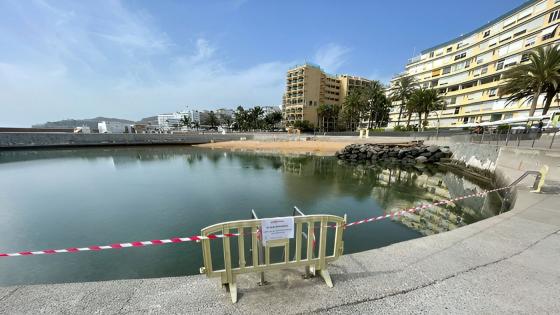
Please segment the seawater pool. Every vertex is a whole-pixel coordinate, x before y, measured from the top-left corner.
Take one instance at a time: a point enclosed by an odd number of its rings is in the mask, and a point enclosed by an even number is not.
[[[229,220],[249,219],[252,208],[262,217],[289,216],[296,205],[307,214],[347,214],[350,221],[384,214],[417,204],[469,194],[490,188],[443,169],[428,167],[422,169],[375,165],[344,165],[333,157],[270,155],[175,146],[0,151],[0,253],[28,250],[54,249],[197,235],[202,227]],[[197,274],[202,264],[200,243],[183,243],[158,246],[51,255],[0,258],[0,285],[52,283],[175,276]],[[496,194],[484,197],[464,200],[452,206],[431,209],[399,219],[381,221],[348,228],[345,233],[345,253],[358,252],[453,229],[498,214],[501,202]]]

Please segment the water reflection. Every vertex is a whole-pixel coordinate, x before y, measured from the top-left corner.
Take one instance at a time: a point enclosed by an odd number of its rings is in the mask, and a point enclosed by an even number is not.
[[[248,218],[253,208],[263,217],[290,215],[292,207],[297,205],[307,213],[347,214],[350,221],[376,216],[420,204],[477,192],[489,188],[458,175],[433,167],[420,168],[389,165],[346,165],[331,157],[265,155],[246,152],[234,152],[175,146],[13,151],[0,151],[0,230],[4,231],[0,243],[0,252],[81,246],[192,235],[204,227],[218,222]],[[202,264],[198,244],[184,244],[110,252],[47,256],[0,260],[0,284],[43,283],[171,276],[195,274]],[[426,235],[449,230],[496,214],[499,201],[494,195],[489,198],[472,198],[450,206],[430,209],[401,218],[357,226],[345,232],[345,252],[350,253],[375,248]]]

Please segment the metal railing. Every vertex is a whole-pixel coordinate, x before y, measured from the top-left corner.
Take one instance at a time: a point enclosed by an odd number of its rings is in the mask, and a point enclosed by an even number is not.
[[[527,171],[519,177],[506,187],[510,187],[510,189],[506,190],[503,197],[501,210],[500,213],[508,208],[512,200],[512,196],[515,190],[511,189],[516,186],[527,177],[531,175],[535,175],[535,180],[532,186],[532,192],[541,192],[543,186],[544,186],[546,174],[547,176],[549,169],[548,165],[544,165],[540,171]]]
[[[305,215],[298,209],[293,211],[300,215],[294,217],[294,239],[268,240],[265,245],[261,241],[261,234],[262,222],[253,210],[251,216],[255,219],[225,222],[209,226],[201,230],[201,236],[220,234],[227,235],[233,233],[237,234],[237,254],[233,251],[230,237],[222,238],[223,263],[224,267],[216,270],[213,265],[220,262],[213,260],[211,248],[211,239],[201,240],[204,266],[199,271],[210,277],[220,277],[222,285],[229,291],[234,304],[237,300],[237,291],[236,278],[238,274],[253,273],[260,273],[260,284],[266,284],[264,277],[264,271],[297,267],[306,267],[306,276],[312,269],[320,275],[329,287],[334,286],[327,269],[327,264],[339,258],[343,252],[343,243],[342,239],[346,219],[338,216],[330,215]],[[273,261],[270,250],[275,247],[283,247],[284,251],[281,261]],[[250,237],[250,246],[249,250],[251,258],[247,265],[245,242],[246,235]],[[331,251],[327,255],[327,237],[328,233],[334,233]],[[290,259],[290,242],[295,246],[295,253],[293,259]],[[318,249],[314,250],[314,238],[309,235],[314,235],[319,238]],[[234,253],[238,261],[233,260]],[[336,228],[328,228],[332,225]],[[306,239],[304,250],[304,238]],[[307,233],[303,232],[306,227]]]
[[[532,130],[528,132],[518,133],[513,133],[511,129],[508,129],[507,132],[496,132],[495,130],[492,132],[484,131],[480,134],[470,134],[470,143],[488,144],[493,144],[499,146],[504,146],[551,149],[556,148],[560,148],[560,143],[554,141],[559,130],[558,128],[551,128],[541,131]]]

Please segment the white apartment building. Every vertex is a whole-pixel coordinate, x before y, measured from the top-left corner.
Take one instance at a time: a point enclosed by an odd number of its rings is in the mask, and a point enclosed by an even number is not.
[[[505,98],[499,98],[499,87],[503,82],[502,78],[504,71],[513,66],[529,61],[527,53],[536,47],[556,44],[559,38],[560,0],[529,0],[505,14],[467,34],[425,50],[420,55],[409,60],[405,71],[391,81],[393,86],[401,76],[412,76],[421,87],[436,89],[447,104],[440,110],[432,112],[428,118],[428,126],[459,127],[464,124],[486,122],[512,118],[523,118],[528,116],[530,104],[526,102],[507,104]],[[399,102],[395,102],[390,114],[390,127],[400,124],[405,125],[408,118],[405,110],[399,122]],[[540,115],[544,101],[544,95],[540,96],[535,115]],[[559,103],[555,100],[551,105],[550,111],[558,109]],[[414,113],[411,117],[411,124],[417,123],[418,116]],[[483,8],[473,8],[478,11]]]

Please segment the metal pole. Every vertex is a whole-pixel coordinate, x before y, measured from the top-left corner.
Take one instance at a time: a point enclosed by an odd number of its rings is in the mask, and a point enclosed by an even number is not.
[[[520,145],[520,134],[517,134],[517,147],[521,146]]]
[[[552,138],[549,148],[550,150],[552,148],[554,141],[556,133],[557,132],[554,132]]]
[[[532,143],[531,148],[533,148],[535,143],[536,137],[536,135],[533,135],[533,139]]]
[[[258,250],[259,264],[265,263],[264,262],[264,254],[263,250],[262,241],[259,237],[257,243]],[[264,276],[264,271],[260,273],[260,283],[259,281],[258,285],[263,285],[267,284],[267,283]],[[258,217],[254,209],[251,210],[253,220],[254,219],[258,219]]]
[[[484,139],[484,127],[482,127],[482,134],[480,142],[480,144],[482,144]]]
[[[508,126],[508,133],[507,133],[505,146],[507,147],[508,145],[509,139],[511,128],[511,126]]]

